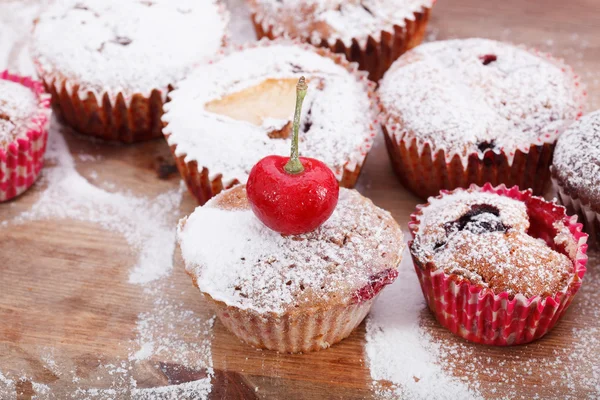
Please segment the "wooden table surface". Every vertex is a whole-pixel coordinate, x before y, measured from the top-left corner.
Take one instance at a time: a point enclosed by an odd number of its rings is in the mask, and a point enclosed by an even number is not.
[[[129,398],[133,378],[140,389],[186,382],[212,375],[211,399],[377,399],[366,358],[364,322],[347,340],[324,351],[302,355],[287,355],[255,350],[237,340],[216,320],[212,329],[211,351],[213,372],[178,367],[176,355],[167,351],[135,363],[129,361],[136,342],[138,315],[159,312],[166,303],[191,311],[197,324],[210,319],[213,315],[184,272],[180,256],[176,251],[173,273],[146,286],[128,282],[138,256],[120,233],[84,218],[35,217],[19,221],[14,218],[31,209],[47,193],[50,180],[46,175],[26,194],[0,207],[0,399],[59,398]],[[485,1],[477,0],[440,0],[435,7],[429,30],[429,39],[478,36],[512,41],[547,50],[571,63],[589,88],[589,110],[600,107],[600,3],[596,0],[527,0]],[[473,377],[471,359],[487,360],[487,367],[502,368],[511,379],[511,390],[505,392],[497,374],[479,374],[475,383],[484,397],[599,398],[599,371],[581,364],[572,376],[568,375],[578,362],[563,356],[561,365],[551,371],[559,381],[567,375],[570,381],[551,385],[546,360],[581,349],[581,332],[600,332],[600,322],[595,308],[600,302],[600,258],[593,256],[582,290],[559,325],[546,337],[530,345],[513,348],[495,348],[473,345],[458,339],[439,326],[428,312],[423,312],[422,324],[440,344],[461,345],[470,358],[456,361],[449,375]],[[163,139],[134,146],[118,146],[87,140],[53,122],[54,142],[64,137],[78,174],[108,192],[128,192],[129,196],[153,198],[165,192],[176,193],[180,186],[179,176],[171,171],[172,159]],[[393,176],[381,136],[369,157],[357,189],[390,212],[404,228],[418,200],[404,190]],[[184,349],[197,338],[197,325],[166,324],[164,330],[174,330]],[[191,196],[185,192],[175,214],[167,217],[174,224],[178,217],[191,213],[195,205]],[[13,47],[7,61],[13,69],[18,69],[23,56]],[[600,359],[599,347],[587,346],[587,360]],[[241,2],[231,0],[236,18],[244,18]],[[526,362],[531,372],[520,377],[510,375]],[[48,160],[47,171],[56,171],[57,160]],[[124,367],[109,370],[107,365]],[[0,22],[11,18],[3,15]]]

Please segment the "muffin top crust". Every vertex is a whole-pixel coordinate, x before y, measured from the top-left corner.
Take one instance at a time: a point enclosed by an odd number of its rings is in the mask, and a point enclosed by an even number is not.
[[[36,94],[29,88],[18,83],[7,80],[0,79],[0,147],[5,146],[12,142],[17,138],[26,134],[29,129],[33,117],[38,113],[38,100]]]
[[[525,202],[492,193],[469,191],[460,191],[437,198],[431,198],[418,217],[419,224],[410,251],[420,267],[428,265],[456,278],[484,288],[489,288],[496,294],[506,291],[511,298],[519,294],[529,298],[536,296],[552,296],[567,286],[569,280],[573,273],[573,262],[565,255],[554,250],[545,242],[529,235],[530,221]],[[568,249],[574,247],[567,243],[564,225],[559,221],[555,227],[559,232],[554,239],[555,243],[563,245]]]
[[[296,85],[301,75],[306,77],[308,90],[303,107],[299,137],[300,156],[317,158],[329,166],[340,181],[345,169],[352,171],[362,164],[376,134],[374,121],[376,112],[371,97],[371,87],[364,76],[356,73],[353,66],[324,50],[288,41],[262,41],[255,45],[230,53],[210,64],[199,66],[171,92],[169,102],[165,104],[163,121],[167,123],[164,132],[170,145],[176,145],[176,156],[185,155],[185,162],[197,161],[199,169],[206,168],[211,179],[220,176],[225,186],[237,181],[244,184],[253,165],[267,155],[289,155]]]
[[[478,154],[481,158],[488,149],[497,153],[503,150],[511,161],[516,150],[528,151],[531,146],[553,141],[582,111],[584,95],[572,70],[561,62],[519,47],[491,40],[474,38],[461,40],[438,41],[424,44],[406,53],[395,62],[382,79],[379,91],[385,124],[397,140],[415,137],[419,146],[429,143],[433,152],[444,150],[447,159],[458,153],[465,165],[470,154]]]
[[[310,0],[306,1],[288,0],[247,0],[257,21],[265,25],[273,26],[278,36],[282,33],[295,38],[309,38],[318,45],[323,38],[332,44],[339,40],[349,46],[355,38],[363,46],[369,36],[379,40],[382,31],[394,32],[394,26],[404,27],[406,20],[415,20],[415,14],[433,6],[435,0]]]
[[[187,271],[194,279],[199,289],[214,299],[239,308],[265,312],[281,313],[303,306],[349,304],[369,298],[369,290],[391,282],[397,275],[397,269],[404,246],[402,231],[389,213],[374,206],[372,202],[355,191],[341,188],[337,207],[330,219],[316,230],[307,234],[284,236],[264,226],[252,212],[247,201],[245,186],[239,185],[228,191],[223,192],[179,222],[178,239]]]
[[[97,94],[107,93],[113,98],[120,93],[129,96],[137,93],[148,95],[155,89],[164,91],[187,73],[194,65],[206,61],[218,51],[224,40],[228,16],[217,0],[58,0],[41,15],[35,27],[33,45],[33,54],[41,76],[45,79],[53,78],[78,83],[80,92],[92,91]]]
[[[585,116],[571,126],[561,135],[556,146],[553,161],[552,172],[554,177],[567,193],[573,197],[581,199],[583,203],[591,206],[595,212],[600,212],[600,110]]]

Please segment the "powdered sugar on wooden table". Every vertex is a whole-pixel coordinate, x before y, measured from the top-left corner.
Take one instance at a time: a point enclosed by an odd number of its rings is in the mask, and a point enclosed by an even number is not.
[[[415,20],[414,14],[432,6],[435,0],[369,0],[355,1],[333,0],[313,0],[300,2],[292,0],[255,0],[253,8],[257,15],[257,20],[266,25],[271,25],[275,27],[275,31],[313,39],[315,43],[320,43],[322,38],[333,44],[339,39],[349,48],[355,38],[363,47],[370,36],[380,41],[382,31],[394,33],[394,27],[404,27],[407,20]]]
[[[218,51],[225,34],[227,19],[216,0],[195,1],[191,0],[59,0],[41,16],[34,33],[34,54],[44,75],[61,80],[64,76],[72,84],[79,84],[80,98],[85,98],[90,90],[100,99],[105,91],[113,101],[120,92],[127,98],[136,93],[147,95],[154,89],[162,90],[165,95],[168,87],[184,76],[196,64],[204,62]]]
[[[52,124],[46,157],[48,163],[55,162],[54,166],[47,165],[43,172],[40,184],[46,183],[48,187],[29,211],[23,213],[11,221],[3,221],[3,225],[41,219],[71,219],[96,223],[106,229],[122,234],[131,246],[139,251],[138,261],[130,272],[130,283],[145,283],[159,278],[168,274],[172,268],[172,257],[174,250],[175,231],[173,225],[184,188],[162,194],[153,199],[137,198],[126,193],[112,193],[99,188],[77,173],[74,161],[56,122]]]
[[[259,46],[232,53],[211,64],[199,67],[188,77],[177,85],[176,90],[170,94],[171,101],[166,104],[163,120],[168,123],[164,131],[169,135],[168,142],[177,146],[176,155],[186,154],[186,162],[197,161],[199,166],[207,168],[212,179],[221,174],[224,185],[229,185],[234,179],[244,183],[253,165],[266,155],[289,155],[290,138],[271,139],[267,133],[274,128],[272,121],[258,125],[205,110],[208,103],[262,83],[269,79],[297,79],[303,75],[309,80],[309,88],[304,104],[300,136],[300,155],[319,159],[330,166],[339,180],[342,176],[344,167],[354,172],[355,167],[361,165],[373,141],[375,112],[366,90],[366,82],[360,82],[356,76],[329,58],[321,56],[305,45],[285,44],[268,45],[264,42]],[[290,106],[289,117],[284,121],[277,121],[279,126],[292,119],[294,110]],[[272,107],[276,106],[279,99],[274,97]],[[319,81],[324,85],[320,88]]]
[[[416,137],[419,147],[429,142],[433,152],[444,150],[447,159],[458,153],[465,165],[469,154],[478,153],[483,146],[497,152],[503,148],[511,161],[517,149],[528,150],[531,145],[552,142],[582,111],[584,96],[577,78],[569,67],[542,54],[487,39],[466,39],[427,43],[407,53],[394,63],[382,80],[379,92],[385,112],[386,123],[398,139]]]
[[[374,381],[389,381],[392,385],[381,386],[375,383],[374,389],[380,398],[388,399],[403,398],[421,400],[429,399],[448,400],[482,398],[475,389],[445,371],[439,359],[438,345],[428,331],[420,326],[421,314],[426,307],[418,280],[414,272],[410,256],[407,251],[400,266],[398,280],[383,292],[375,303],[367,320],[365,351],[367,355],[371,376]]]
[[[36,113],[38,109],[38,103],[35,93],[30,89],[18,83],[0,79],[0,145],[6,144],[27,132],[31,119]]]

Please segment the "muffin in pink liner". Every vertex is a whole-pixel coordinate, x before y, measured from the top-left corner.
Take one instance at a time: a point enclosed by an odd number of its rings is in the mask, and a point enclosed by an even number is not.
[[[247,198],[245,185],[240,185],[221,193],[179,222],[178,239],[186,270],[225,326],[240,339],[254,347],[293,353],[314,351],[326,348],[344,339],[356,328],[368,313],[374,300],[382,289],[396,279],[404,245],[401,229],[389,213],[375,206],[355,190],[340,188],[338,205],[329,220],[313,232],[297,235],[283,235],[266,227],[251,210]]]
[[[553,181],[559,199],[569,212],[576,213],[584,226],[584,230],[590,235],[590,247],[600,247],[600,110],[587,115],[574,124],[559,138],[551,168]]]
[[[396,173],[405,187],[422,198],[437,195],[440,190],[467,187],[472,183],[480,185],[487,183],[531,188],[536,195],[543,194],[550,182],[549,168],[556,141],[563,130],[582,114],[585,94],[574,71],[562,62],[540,52],[490,40],[474,38],[433,42],[421,45],[400,57],[388,71],[380,83],[378,91],[381,109],[381,118],[389,155]]]
[[[349,60],[358,63],[361,70],[367,71],[371,80],[377,82],[394,61],[403,53],[422,42],[435,0],[311,0],[307,1],[285,0],[246,0],[251,9],[255,30],[259,38],[266,37],[270,39],[285,37],[295,38],[344,55]]]
[[[246,181],[253,166],[266,155],[288,155],[291,141],[291,131],[297,80],[304,75],[310,87],[301,118],[300,155],[321,160],[330,167],[342,187],[352,188],[356,183],[379,127],[376,121],[377,109],[373,83],[368,80],[365,73],[357,71],[357,65],[330,51],[295,41],[283,40],[263,40],[230,50],[210,63],[198,67],[176,86],[164,107],[164,134],[175,158],[179,170],[191,194],[202,204],[222,190]]]
[[[52,106],[57,117],[64,123],[80,133],[110,141],[130,143],[162,137],[162,107],[172,86],[197,65],[206,62],[219,52],[226,39],[229,14],[220,0],[59,0],[51,2],[35,23],[32,44],[32,53],[38,74],[52,97]]]
[[[583,233],[576,216],[570,218],[563,207],[534,196],[530,190],[520,191],[517,187],[507,188],[503,185],[497,187],[487,184],[482,187],[473,185],[468,189],[457,189],[429,199],[429,203],[417,207],[409,225],[413,238],[409,246],[423,293],[429,307],[441,324],[455,334],[473,342],[502,346],[524,344],[544,336],[558,321],[564,313],[581,285],[586,269],[587,234]]]
[[[9,200],[21,194],[34,184],[42,168],[48,133],[47,128],[50,109],[50,98],[44,91],[42,84],[29,78],[11,74],[7,71],[0,72],[0,202]]]

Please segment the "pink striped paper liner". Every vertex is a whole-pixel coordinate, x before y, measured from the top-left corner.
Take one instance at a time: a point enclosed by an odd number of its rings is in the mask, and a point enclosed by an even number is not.
[[[37,111],[29,123],[28,130],[24,135],[20,135],[6,145],[0,147],[0,202],[9,200],[21,194],[31,187],[37,178],[43,166],[43,162],[48,136],[48,124],[50,108],[50,98],[44,91],[43,84],[29,78],[11,74],[7,71],[2,71],[0,75],[0,79],[15,82],[27,87],[35,93],[38,100],[38,107]]]
[[[577,216],[569,217],[564,207],[532,195],[531,190],[522,191],[516,186],[508,188],[504,185],[494,187],[488,183],[481,187],[472,184],[469,189],[457,189],[453,191],[442,191],[438,198],[464,190],[494,193],[524,202],[527,207],[531,225],[529,233],[533,236],[544,240],[556,250],[568,256],[573,262],[573,273],[566,286],[554,295],[546,297],[536,296],[528,298],[519,294],[511,298],[506,291],[495,295],[490,288],[480,287],[453,275],[447,274],[430,262],[423,265],[411,251],[417,275],[425,298],[430,309],[441,324],[455,334],[469,341],[490,345],[506,346],[524,344],[542,337],[552,329],[567,309],[581,285],[586,269],[587,234],[582,232],[582,225],[577,222]],[[569,230],[577,251],[570,255],[563,248],[559,248],[553,243],[553,239],[558,232],[553,224],[561,220]],[[414,238],[418,230],[423,209],[427,207],[428,203],[419,206],[411,216],[409,227]]]

